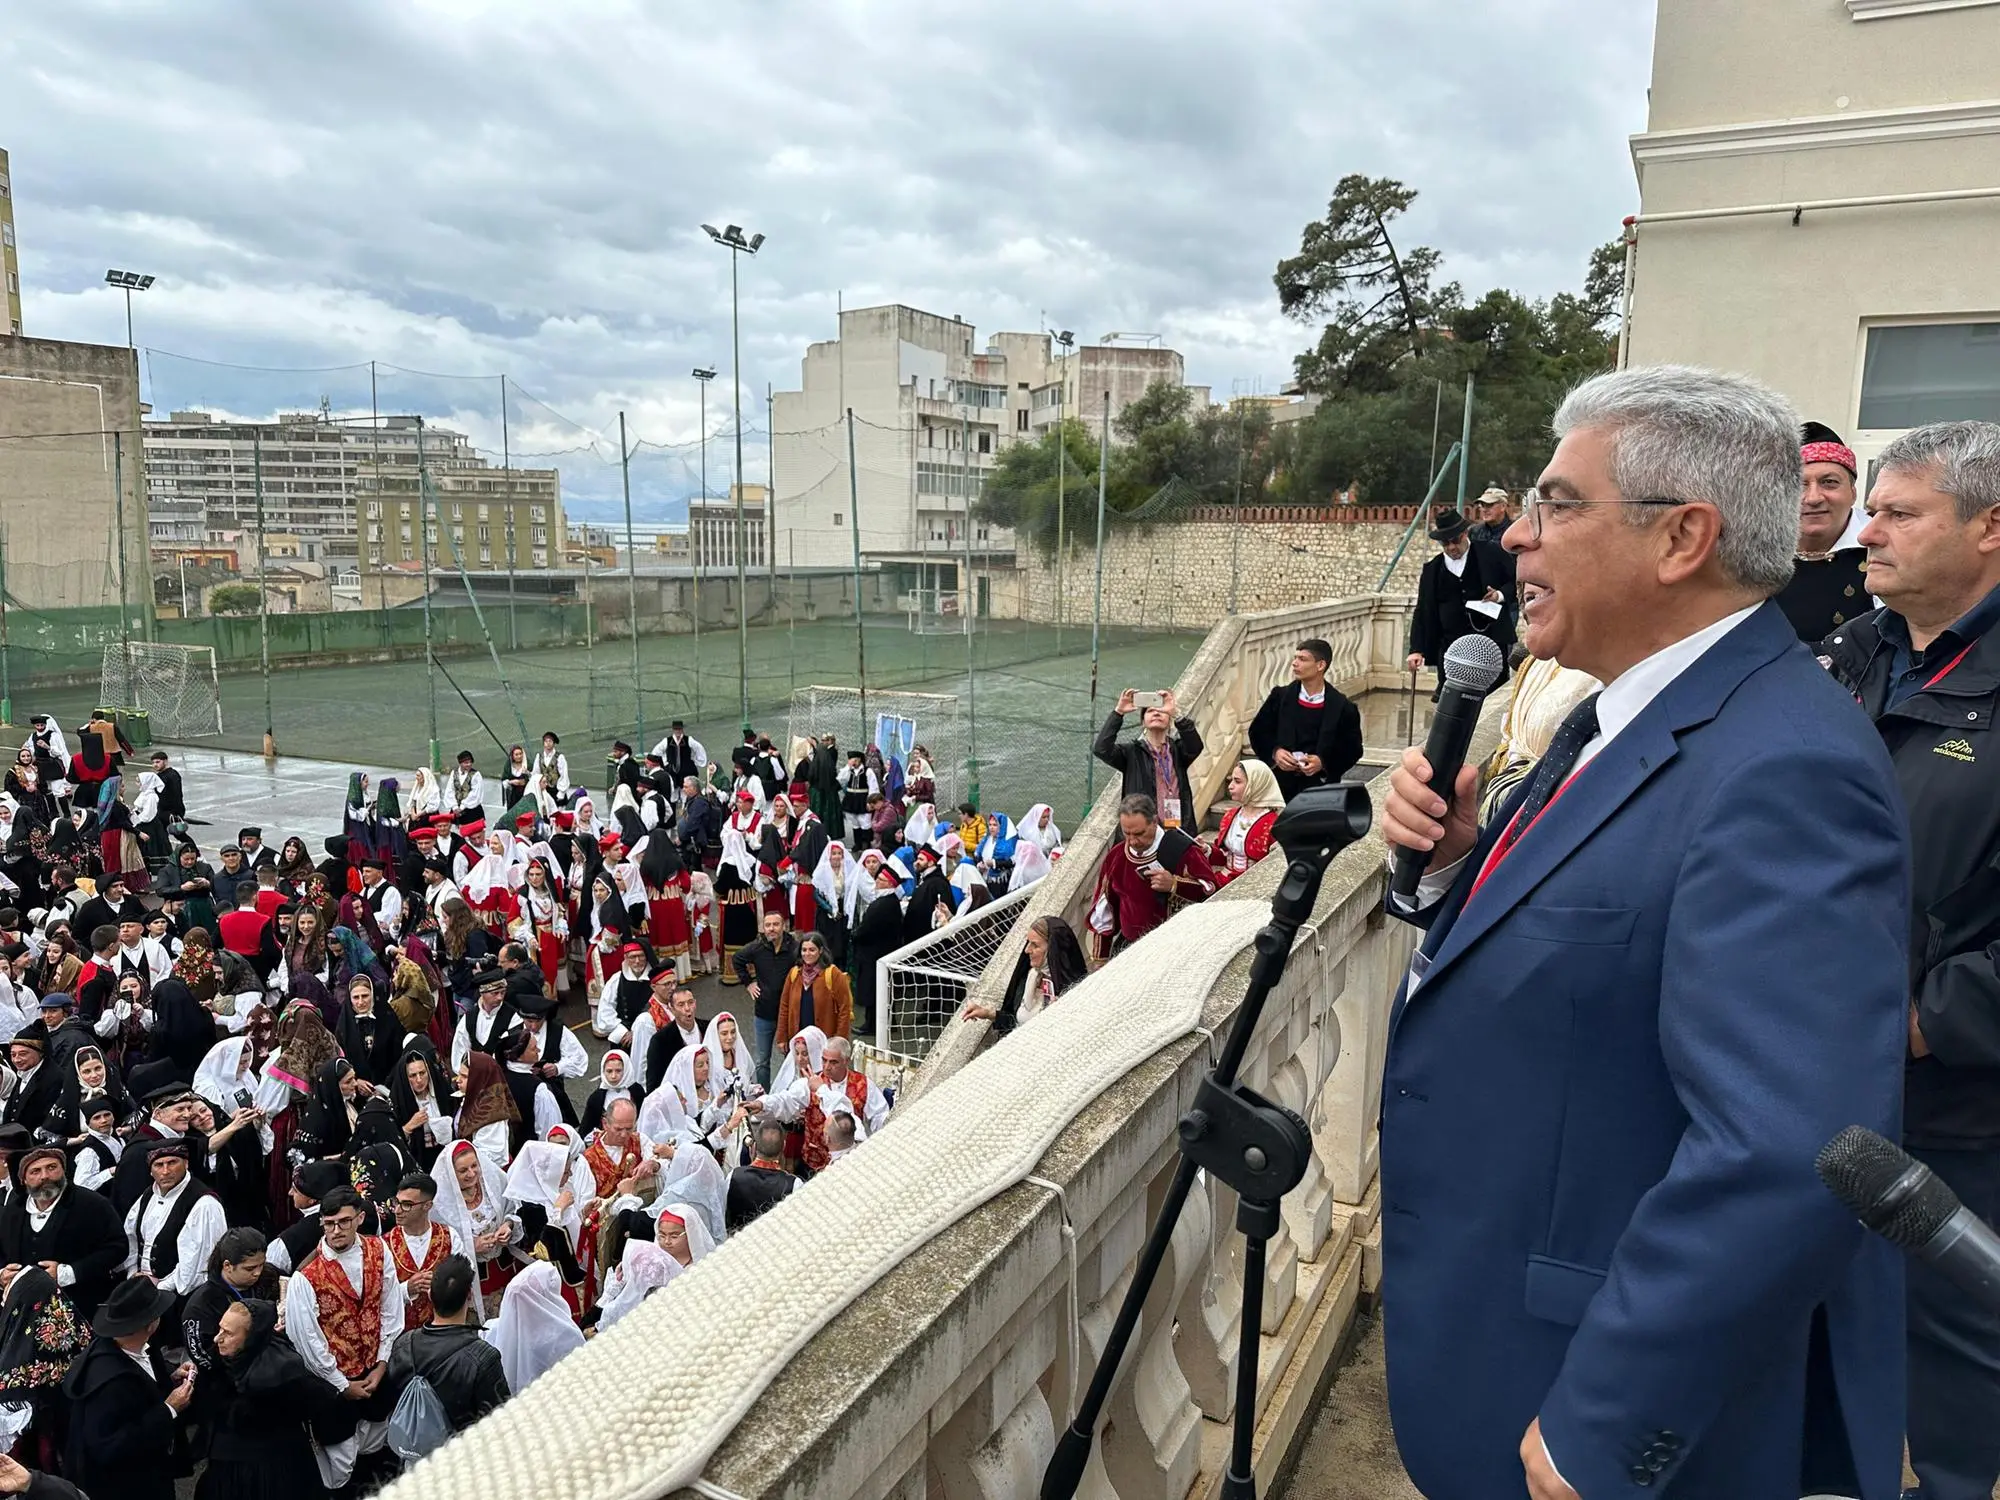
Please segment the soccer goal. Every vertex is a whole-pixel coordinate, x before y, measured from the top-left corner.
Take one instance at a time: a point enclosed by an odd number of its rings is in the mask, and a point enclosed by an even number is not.
[[[209,647],[136,642],[103,647],[99,699],[108,707],[145,711],[155,738],[177,740],[217,736],[223,731],[215,650]]]
[[[926,588],[910,591],[904,598],[910,633],[922,635],[962,633],[965,629],[960,591],[956,589]]]
[[[854,687],[817,685],[795,689],[791,702],[787,741],[833,734],[842,753],[872,744],[907,770],[911,750],[918,745],[925,747],[935,771],[937,807],[950,808],[964,795],[968,750],[957,695],[858,689]]]

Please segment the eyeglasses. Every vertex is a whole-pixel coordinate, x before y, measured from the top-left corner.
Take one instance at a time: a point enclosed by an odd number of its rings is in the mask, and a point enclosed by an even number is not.
[[[1543,514],[1545,510],[1564,512],[1597,506],[1675,506],[1694,502],[1670,498],[1652,498],[1605,500],[1550,500],[1532,490],[1524,500],[1523,516],[1529,526],[1532,539],[1540,541],[1543,534]]]

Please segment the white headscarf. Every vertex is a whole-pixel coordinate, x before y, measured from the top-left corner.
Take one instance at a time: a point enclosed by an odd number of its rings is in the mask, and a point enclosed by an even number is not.
[[[678,1050],[669,1064],[664,1077],[665,1087],[677,1093],[684,1113],[692,1120],[704,1109],[717,1103],[725,1086],[715,1066],[714,1058],[708,1053],[705,1044],[700,1046],[684,1046]],[[697,1100],[694,1063],[697,1056],[709,1056],[711,1065],[707,1099]]]
[[[655,1226],[663,1214],[671,1214],[682,1222],[688,1240],[691,1258],[689,1264],[689,1269],[715,1248],[715,1240],[709,1231],[699,1206],[678,1200],[664,1200],[653,1211]]]
[[[552,1209],[567,1181],[569,1166],[569,1153],[564,1145],[545,1140],[531,1140],[523,1143],[508,1170],[504,1186],[505,1198],[513,1204],[533,1204]]]
[[[630,1055],[623,1048],[607,1048],[601,1061],[598,1076],[598,1087],[604,1091],[603,1109],[607,1110],[618,1099],[631,1097],[634,1085],[634,1073]],[[614,1055],[623,1065],[622,1081],[616,1084],[611,1083],[606,1076],[606,1065]]]
[[[1036,883],[1050,873],[1050,863],[1040,844],[1024,835],[1016,842],[1013,867],[1008,886],[1010,892],[1020,890]]]
[[[886,856],[878,849],[872,847],[861,852],[856,861],[860,871],[852,886],[848,915],[851,927],[863,910],[882,893],[876,888],[877,876],[886,863]]]
[[[499,1351],[509,1392],[515,1396],[566,1355],[584,1344],[584,1336],[572,1320],[562,1293],[560,1276],[554,1264],[543,1261],[529,1264],[506,1285],[496,1323],[481,1334],[484,1340]]]
[[[759,864],[758,851],[750,846],[749,837],[754,834],[761,841],[763,819],[761,814],[755,815],[749,829],[738,829],[736,821],[738,813],[733,809],[722,825],[720,863],[730,865],[744,882],[755,885],[759,877]]]
[[[829,837],[812,874],[812,884],[819,897],[828,908],[852,920],[854,913],[857,886],[863,878],[853,855],[837,839]],[[837,898],[831,856],[837,848],[842,854],[841,878],[845,886]]]
[[[618,1283],[601,1304],[599,1332],[608,1329],[640,1305],[650,1291],[666,1285],[686,1268],[655,1243],[634,1239],[627,1242],[615,1274]]]
[[[729,1177],[704,1146],[687,1146],[677,1150],[673,1160],[665,1165],[656,1189],[656,1204],[677,1201],[692,1206],[701,1218],[708,1240],[715,1244],[726,1237],[726,1211]]]
[[[431,1172],[435,1186],[434,1219],[452,1230],[455,1251],[464,1255],[474,1265],[475,1275],[470,1297],[482,1321],[487,1313],[479,1290],[477,1272],[479,1264],[473,1243],[478,1232],[471,1211],[457,1180],[455,1162],[461,1148],[472,1151],[480,1169],[482,1191],[485,1201],[504,1211],[506,1183],[499,1167],[469,1141],[459,1137],[450,1142],[434,1161]]]
[[[503,847],[498,854],[486,848],[468,872],[463,888],[465,896],[474,903],[486,902],[494,890],[511,890],[523,883],[525,862],[516,835],[505,829],[493,829],[487,836],[491,839],[498,839]]]
[[[1049,804],[1038,802],[1030,807],[1024,817],[1016,826],[1017,846],[1016,859],[1019,860],[1019,841],[1032,841],[1046,854],[1054,853],[1063,847],[1063,835],[1053,819]],[[1051,817],[1046,829],[1039,825],[1039,816],[1046,813]]]
[[[757,1082],[756,1069],[748,1036],[733,1013],[724,1011],[712,1018],[706,1028],[703,1044],[711,1059],[711,1084],[718,1089],[726,1087],[729,1078],[734,1077],[741,1089]],[[733,1069],[725,1063],[719,1029],[720,1023],[726,1017],[737,1026],[737,1039],[735,1049],[735,1065]]]
[[[435,779],[427,767],[420,767],[416,771],[412,781],[410,796],[404,810],[408,817],[435,813],[441,810],[441,795]]]
[[[1237,805],[1247,810],[1282,810],[1286,804],[1271,768],[1259,759],[1247,758],[1239,763],[1245,778],[1245,790]]]
[[[663,1082],[663,1086],[647,1093],[641,1106],[637,1125],[640,1135],[649,1143],[659,1143],[680,1138],[686,1133],[692,1135],[692,1123],[682,1106],[678,1094]]]
[[[240,1072],[249,1043],[248,1037],[239,1035],[219,1042],[209,1050],[196,1070],[193,1081],[193,1089],[224,1115],[232,1114],[236,1108],[235,1095],[239,1089],[255,1090],[257,1082],[254,1074],[243,1076]]]
[[[796,1061],[794,1044],[802,1037],[807,1043],[810,1070],[816,1074],[821,1071],[823,1050],[826,1040],[824,1032],[818,1026],[809,1026],[802,1029],[786,1044],[784,1060],[774,1077],[771,1089],[772,1094],[784,1092],[799,1076]]]
[[[910,812],[905,823],[905,841],[912,846],[921,848],[930,842],[936,831],[937,825],[933,804],[925,802],[917,804]]]

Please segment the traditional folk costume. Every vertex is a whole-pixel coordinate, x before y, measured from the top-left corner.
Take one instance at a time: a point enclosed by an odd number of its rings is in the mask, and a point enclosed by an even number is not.
[[[403,1292],[382,1239],[363,1235],[343,1253],[330,1252],[323,1238],[286,1286],[286,1335],[307,1367],[339,1392],[385,1361],[406,1323]],[[314,1446],[322,1479],[331,1490],[346,1485],[359,1455],[378,1450],[386,1444],[388,1419],[399,1392],[384,1381],[366,1401],[332,1401],[316,1429],[320,1442]]]
[[[734,811],[723,826],[721,855],[714,882],[715,896],[721,910],[722,973],[724,985],[738,984],[732,961],[736,952],[757,937],[761,896],[778,890],[775,839],[747,793],[738,792]]]
[[[1136,852],[1121,838],[1106,854],[1101,865],[1089,922],[1099,962],[1144,936],[1181,908],[1205,900],[1218,888],[1215,873],[1197,842],[1183,831],[1156,825],[1154,838],[1147,849]],[[1147,877],[1162,867],[1175,877],[1168,892],[1154,891]]]
[[[382,1239],[396,1280],[404,1289],[405,1313],[403,1331],[427,1326],[434,1310],[428,1293],[411,1293],[407,1284],[419,1273],[433,1271],[447,1254],[470,1253],[468,1248],[460,1252],[450,1228],[433,1220],[422,1237],[412,1237],[399,1225],[390,1227]]]
[[[818,904],[813,882],[814,873],[831,840],[821,819],[809,810],[794,814],[788,827],[780,826],[775,816],[771,822],[781,841],[783,856],[778,867],[780,879],[787,893],[786,905],[781,909],[793,931],[803,933],[815,930],[818,920]]]
[[[568,915],[553,872],[547,862],[538,859],[528,868],[544,871],[544,883],[538,888],[526,875],[516,895],[519,905],[508,935],[524,946],[535,959],[542,974],[546,993],[552,997],[559,993],[570,930]]]
[[[775,1087],[765,1103],[768,1115],[786,1123],[797,1123],[800,1129],[799,1160],[813,1174],[824,1170],[830,1158],[824,1130],[828,1116],[837,1110],[850,1113],[858,1124],[857,1144],[885,1124],[890,1109],[883,1092],[858,1070],[850,1067],[845,1078],[835,1083],[815,1066],[810,1073],[798,1074],[794,1058],[787,1059],[790,1078],[781,1070],[784,1088]]]
[[[503,829],[489,833],[483,850],[467,871],[462,894],[480,926],[498,939],[505,939],[520,911],[517,889],[525,877],[525,857],[514,835]]]
[[[453,1141],[439,1156],[431,1171],[436,1187],[434,1218],[451,1229],[457,1252],[474,1259],[478,1274],[474,1292],[482,1319],[490,1309],[497,1310],[499,1296],[521,1264],[511,1248],[522,1240],[525,1232],[518,1216],[509,1212],[505,1198],[505,1173],[489,1155],[462,1137]],[[479,1165],[479,1201],[470,1203],[458,1184],[457,1163],[470,1152]],[[507,1232],[504,1243],[476,1252],[476,1239],[504,1228]]]
[[[1791,580],[1773,597],[1803,643],[1814,647],[1841,625],[1877,607],[1867,588],[1867,549],[1859,544],[1858,535],[1869,520],[1863,504],[1854,504],[1845,527],[1833,547],[1823,554],[1797,554]],[[1858,476],[1858,458],[1837,434],[1820,423],[1803,424],[1802,463],[1836,463],[1852,476]]]
[[[676,848],[664,830],[648,833],[638,854],[637,865],[646,899],[646,925],[655,965],[672,964],[680,978],[685,980],[691,972],[692,926],[687,902],[692,882]]]
[[[548,1261],[559,1274],[563,1297],[573,1318],[582,1319],[595,1304],[597,1292],[596,1255],[597,1219],[588,1212],[596,1197],[594,1172],[582,1158],[582,1142],[576,1130],[565,1123],[551,1126],[544,1139],[526,1142],[510,1167],[505,1186],[506,1199],[524,1224],[522,1251],[534,1259]]]
[[[1220,830],[1212,849],[1211,859],[1218,886],[1239,877],[1271,851],[1276,817],[1285,804],[1273,770],[1260,760],[1250,759],[1240,763],[1246,784],[1241,802],[1223,813]]]

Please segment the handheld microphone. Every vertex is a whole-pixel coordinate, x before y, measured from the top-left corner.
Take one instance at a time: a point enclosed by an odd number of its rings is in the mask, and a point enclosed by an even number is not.
[[[1506,663],[1502,648],[1493,639],[1474,633],[1459,638],[1445,652],[1441,669],[1444,680],[1425,745],[1425,757],[1432,769],[1430,784],[1446,802],[1448,815],[1455,785],[1487,694],[1504,674]],[[1418,886],[1432,855],[1426,851],[1398,847],[1390,892],[1401,910],[1412,910]]]
[[[1814,1165],[1823,1183],[1867,1228],[1944,1273],[1985,1306],[2000,1312],[2000,1236],[1962,1203],[1933,1171],[1881,1136],[1858,1125],[1846,1128],[1821,1150]]]

